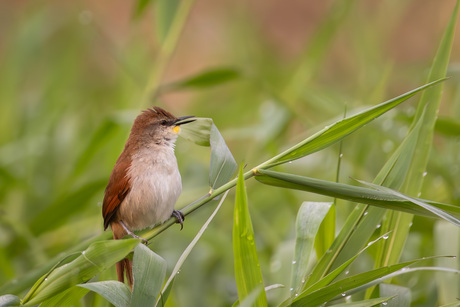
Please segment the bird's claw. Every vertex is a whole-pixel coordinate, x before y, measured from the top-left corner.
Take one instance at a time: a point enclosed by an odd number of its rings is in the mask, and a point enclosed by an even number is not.
[[[176,223],[179,223],[181,225],[181,229],[180,230],[184,229],[183,228],[183,223],[185,219],[185,218],[184,214],[180,211],[176,210],[174,210],[172,214],[173,215],[171,216],[176,218]]]

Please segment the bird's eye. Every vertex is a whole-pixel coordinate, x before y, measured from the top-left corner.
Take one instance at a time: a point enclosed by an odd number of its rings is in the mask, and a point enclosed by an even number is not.
[[[162,120],[160,123],[162,124],[160,125],[166,126],[167,125],[167,121],[166,120]]]

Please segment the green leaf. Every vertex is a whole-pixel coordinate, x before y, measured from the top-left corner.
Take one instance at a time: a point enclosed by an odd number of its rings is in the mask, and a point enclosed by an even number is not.
[[[112,281],[105,281],[81,284],[77,286],[82,287],[97,293],[103,297],[112,304],[116,307],[130,307],[131,297],[131,291],[128,286],[120,282],[111,280]]]
[[[199,145],[211,147],[210,170],[209,175],[209,185],[213,190],[218,188],[229,181],[234,174],[237,168],[237,165],[235,160],[219,131],[210,118],[197,118],[195,121],[184,126],[181,130],[180,136]]]
[[[246,191],[243,174],[243,168],[241,165],[239,172],[236,192],[234,213],[233,234],[233,248],[234,256],[235,278],[237,288],[240,302],[242,301],[256,289],[261,288],[263,289],[258,296],[256,301],[253,306],[267,306],[266,295],[263,285],[263,281],[258,259],[252,224],[248,208],[248,204]]]
[[[155,27],[158,41],[160,44],[164,43],[167,36],[173,23],[181,1],[179,0],[156,0],[155,11],[154,9],[155,15]]]
[[[380,298],[370,299],[367,300],[351,302],[352,303],[335,304],[332,306],[337,307],[367,307],[378,306],[382,306],[382,304],[387,305],[386,302],[390,302],[394,297],[384,297]]]
[[[306,289],[303,293],[311,293],[327,286],[341,274],[352,262],[366,250],[377,242],[383,239],[387,239],[389,235],[384,235],[369,243],[365,247],[352,257],[343,263],[327,275],[314,283],[310,286],[311,283],[307,283],[304,289]]]
[[[167,91],[189,89],[210,87],[214,86],[237,79],[240,75],[239,71],[233,68],[218,68],[205,71],[194,76],[169,84],[164,85],[160,89],[163,93]]]
[[[137,3],[134,13],[134,17],[138,18],[139,17],[142,15],[150,3],[154,1],[152,0],[138,0]]]
[[[336,297],[341,297],[350,295],[356,292],[356,289],[362,290],[372,285],[377,282],[381,282],[382,278],[390,277],[392,273],[399,271],[400,274],[410,270],[401,270],[408,266],[417,262],[424,260],[425,259],[419,259],[385,267],[380,268],[345,278],[311,293],[304,292],[294,299],[292,306],[294,307],[307,306],[318,306],[335,298]]]
[[[358,180],[358,182],[373,188],[380,191],[387,193],[392,194],[402,199],[406,200],[423,208],[431,212],[436,215],[440,218],[460,227],[460,219],[456,218],[453,216],[436,207],[426,203],[418,199],[410,197],[389,188]]]
[[[422,137],[418,138],[415,148],[415,152],[402,190],[405,194],[414,196],[419,194],[421,191],[425,173],[432,145],[435,124],[442,95],[443,85],[431,88],[423,92],[417,107],[416,114],[411,129],[417,129],[417,122],[422,121],[419,133]],[[400,213],[388,212],[386,219],[386,225],[390,225],[395,234],[394,241],[391,245],[384,249],[385,260],[385,264],[392,264],[398,262],[402,253],[412,222],[414,216]],[[457,14],[458,14],[459,2],[457,1],[455,8],[452,13],[449,23],[434,59],[427,81],[430,82],[446,76],[454,36]]]
[[[141,240],[136,239],[102,241],[93,243],[74,260],[57,268],[40,278],[24,298],[23,302],[25,306],[31,306],[39,303],[71,287],[80,283],[85,282],[104,270],[112,266],[117,262],[125,257]]]
[[[321,223],[331,207],[332,203],[304,202],[301,206],[297,215],[296,224],[296,242],[293,262],[292,267],[291,296],[297,294],[302,288],[306,280],[308,271],[307,271],[311,253],[314,249],[314,244],[317,233]]]
[[[156,301],[165,279],[167,265],[166,261],[143,244],[138,244],[134,250],[133,263],[133,270],[134,282],[131,303],[132,306],[150,306]]]
[[[8,294],[0,296],[0,307],[7,307],[14,306],[18,306],[20,305],[20,301],[19,297],[16,296],[11,294]]]
[[[399,286],[390,284],[383,283],[379,285],[380,292],[380,296],[392,296],[395,298],[388,302],[387,307],[410,307],[412,299],[411,298],[411,292],[410,288],[404,287]]]
[[[418,215],[432,217],[440,217],[431,211],[420,205],[400,196],[397,196],[392,193],[363,188],[345,184],[332,182],[289,174],[265,170],[259,170],[255,178],[262,183],[281,187],[306,191],[333,197],[371,205],[393,210],[406,212]],[[441,210],[449,216],[449,220],[456,222],[460,216],[460,207],[456,206],[428,201],[424,200],[414,199]]]
[[[451,136],[456,137],[460,136],[460,122],[456,121],[455,119],[444,117],[439,117],[436,121],[435,128],[436,132],[437,132],[446,136]]]
[[[427,84],[376,106],[337,122],[327,127],[270,160],[270,162],[267,167],[271,167],[280,164],[295,160],[323,149],[337,142],[366,124],[390,110],[421,91],[445,80],[445,78]]]
[[[40,307],[53,307],[70,306],[74,306],[88,291],[89,290],[77,287],[72,287],[54,296],[40,304]]]
[[[196,144],[201,146],[205,146],[209,147],[210,145],[211,132],[211,128],[214,124],[212,118],[195,118],[195,121],[189,123],[181,127],[179,135],[183,138]]]

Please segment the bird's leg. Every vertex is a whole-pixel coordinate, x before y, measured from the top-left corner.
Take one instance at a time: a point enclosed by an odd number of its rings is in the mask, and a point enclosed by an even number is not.
[[[185,218],[184,214],[180,211],[176,210],[174,210],[172,214],[172,217],[175,217],[177,221],[175,222],[178,223],[181,225],[181,229],[180,230],[184,229],[183,228],[183,223],[185,219]]]
[[[127,228],[123,221],[121,219],[119,222],[122,226],[126,232],[134,238],[140,239],[142,240],[144,244],[148,244],[148,241],[146,239],[139,236],[135,234]]]

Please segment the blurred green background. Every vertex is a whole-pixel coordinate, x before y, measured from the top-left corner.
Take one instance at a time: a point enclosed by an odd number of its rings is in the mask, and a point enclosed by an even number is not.
[[[159,64],[158,51],[168,24],[168,11],[160,6],[165,0],[155,1],[140,14],[136,14],[137,3],[124,0],[64,2],[63,1],[0,1],[0,284],[16,279],[74,245],[103,232],[101,201],[111,170],[127,138],[132,121],[137,113],[151,105],[163,106],[177,116],[192,115],[213,118],[238,162],[254,166],[339,118],[358,109],[379,103],[423,84],[433,57],[454,5],[454,1],[324,1],[276,0],[226,1],[196,0],[193,4],[174,53],[159,76],[163,86],[153,101],[144,97],[147,80]],[[233,303],[237,297],[233,274],[233,258],[231,240],[233,197],[229,198],[185,264],[175,283],[170,305],[182,306],[225,306]],[[288,283],[294,233],[294,221],[300,204],[306,200],[330,200],[316,195],[264,187],[254,181],[248,181],[249,202],[265,284]],[[421,197],[456,205],[460,204],[460,78],[460,36],[456,33],[448,75],[452,77],[445,85],[433,149]],[[408,102],[343,141],[343,160],[340,172],[341,182],[351,182],[350,177],[371,181],[405,135],[415,110],[414,103]],[[177,209],[208,193],[209,150],[179,139],[176,149],[184,187]],[[211,204],[188,217],[183,231],[173,227],[155,239],[152,247],[172,267],[212,210]],[[339,150],[337,146],[284,167],[287,171],[321,179],[335,180]],[[434,220],[416,217],[402,260],[438,254]],[[400,277],[401,283],[414,289],[413,298],[421,306],[429,306],[436,298],[436,281],[431,273],[422,273],[416,278]],[[187,86],[178,82],[211,70],[217,71],[209,80]],[[339,227],[353,207],[342,200],[337,207]],[[373,267],[368,255],[359,264],[364,268]],[[114,269],[101,278],[115,279]]]

